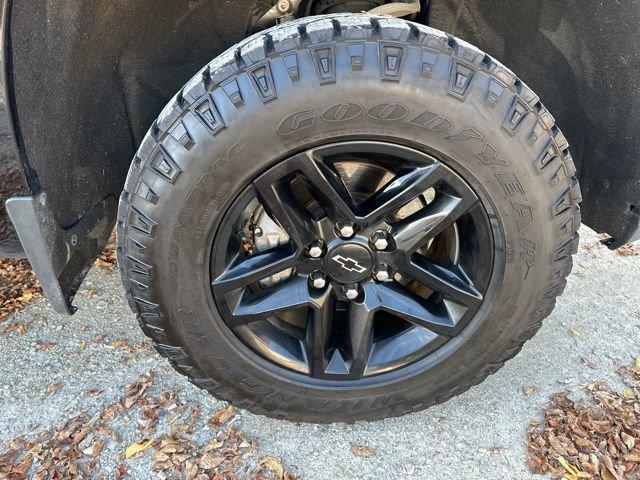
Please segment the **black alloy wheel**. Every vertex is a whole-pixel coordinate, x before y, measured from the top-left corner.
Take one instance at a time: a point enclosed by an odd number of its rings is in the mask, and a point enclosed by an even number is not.
[[[212,259],[212,283],[216,304],[229,328],[248,346],[276,365],[316,378],[351,381],[396,370],[429,355],[461,331],[480,306],[492,273],[493,243],[486,214],[473,190],[443,162],[410,148],[379,142],[347,142],[313,148],[284,160],[259,176],[231,207],[216,238]],[[256,210],[263,208],[289,239],[267,250],[255,251],[255,234],[265,235],[261,226],[249,223]]]

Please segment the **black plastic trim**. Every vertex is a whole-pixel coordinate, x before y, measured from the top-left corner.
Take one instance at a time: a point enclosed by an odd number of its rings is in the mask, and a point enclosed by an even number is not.
[[[109,197],[98,204],[73,227],[65,229],[59,227],[49,206],[46,194],[43,192],[35,196],[12,198],[6,202],[7,211],[14,224],[27,256],[40,282],[44,292],[56,312],[64,314],[73,314],[76,309],[72,305],[73,298],[95,259],[105,246],[113,227],[117,204],[113,197]]]
[[[24,258],[25,254],[17,235],[16,231],[9,218],[5,205],[6,200],[14,196],[28,195],[30,191],[15,135],[10,95],[11,89],[9,79],[10,59],[9,28],[10,0],[3,0],[0,15],[0,256],[14,258]]]

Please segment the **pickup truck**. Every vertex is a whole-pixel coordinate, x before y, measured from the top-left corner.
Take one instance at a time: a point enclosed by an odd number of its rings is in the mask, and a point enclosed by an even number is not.
[[[576,253],[580,221],[606,236],[607,247],[617,248],[640,237],[640,28],[640,3],[572,0],[512,2],[497,0],[184,0],[172,2],[108,0],[2,0],[0,30],[0,256],[29,259],[54,310],[72,315],[74,295],[115,227],[118,259],[125,294],[142,327],[160,353],[193,383],[252,412],[294,420],[320,422],[383,418],[422,409],[460,393],[493,373],[533,335],[562,293]]]

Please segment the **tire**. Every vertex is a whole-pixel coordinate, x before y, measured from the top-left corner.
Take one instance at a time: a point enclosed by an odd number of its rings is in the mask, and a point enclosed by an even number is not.
[[[301,19],[252,36],[213,60],[191,79],[162,112],[143,141],[133,161],[120,202],[118,221],[118,256],[127,298],[143,330],[163,356],[195,385],[254,413],[297,421],[322,422],[368,420],[401,415],[440,403],[482,381],[516,354],[554,308],[556,297],[563,292],[578,242],[580,192],[567,142],[538,97],[505,66],[463,41],[433,29],[397,19],[345,14]],[[203,266],[211,249],[210,239],[231,203],[252,179],[282,158],[306,147],[356,138],[389,141],[427,152],[437,152],[478,193],[491,225],[495,246],[490,284],[478,313],[457,337],[431,356],[428,363],[411,365],[402,377],[376,377],[361,387],[308,383],[296,375],[269,368],[260,356],[237,343],[225,329],[207,286],[209,280]]]

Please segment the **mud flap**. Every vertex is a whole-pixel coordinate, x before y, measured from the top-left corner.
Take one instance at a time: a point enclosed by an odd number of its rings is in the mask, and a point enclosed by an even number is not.
[[[62,314],[73,314],[77,310],[72,304],[73,299],[92,264],[105,246],[114,227],[117,205],[115,198],[110,197],[100,202],[72,227],[63,230],[57,223],[47,201],[46,193],[42,192],[38,195],[26,197],[15,197],[7,200],[6,207],[28,259],[38,278],[45,294],[55,311]]]

